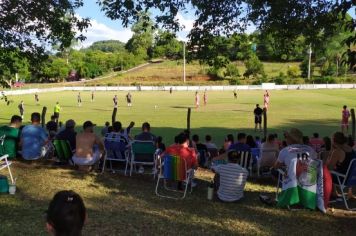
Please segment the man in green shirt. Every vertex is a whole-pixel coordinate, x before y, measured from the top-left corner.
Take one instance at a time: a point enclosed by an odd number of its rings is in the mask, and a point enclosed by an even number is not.
[[[60,108],[59,102],[57,102],[54,108],[54,113],[55,121],[58,125],[59,117],[59,113],[61,109],[61,106]]]
[[[19,127],[21,126],[22,122],[22,118],[17,115],[12,116],[12,117],[9,125],[0,127],[0,138],[5,137],[4,141],[0,143],[0,155],[8,154],[9,155],[9,159],[14,159],[12,158],[16,157],[18,144],[19,140]]]

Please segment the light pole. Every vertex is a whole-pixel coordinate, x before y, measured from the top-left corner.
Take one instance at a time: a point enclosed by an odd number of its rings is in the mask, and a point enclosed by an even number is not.
[[[310,80],[311,74],[311,57],[312,53],[311,44],[309,46],[309,53],[308,51],[309,55],[308,70],[308,82]]]
[[[186,45],[184,41],[183,42],[183,81],[185,84],[186,80],[186,62],[185,53],[185,49]]]

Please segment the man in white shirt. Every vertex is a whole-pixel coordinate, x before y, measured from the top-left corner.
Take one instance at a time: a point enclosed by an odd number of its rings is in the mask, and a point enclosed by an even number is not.
[[[299,130],[295,128],[291,128],[289,132],[285,132],[285,136],[286,140],[288,146],[282,149],[279,154],[278,158],[275,164],[274,165],[275,168],[279,168],[283,166],[287,167],[290,166],[291,160],[294,158],[303,157],[307,157],[312,159],[316,159],[317,158],[317,154],[313,149],[311,146],[305,145],[303,143],[303,133]]]
[[[219,183],[217,194],[218,198],[222,201],[227,202],[234,202],[239,200],[244,197],[243,193],[246,182],[248,175],[248,171],[244,168],[237,164],[240,157],[235,155],[231,155],[228,157],[229,161],[227,164],[223,164],[216,166],[212,167],[216,174],[215,180]]]

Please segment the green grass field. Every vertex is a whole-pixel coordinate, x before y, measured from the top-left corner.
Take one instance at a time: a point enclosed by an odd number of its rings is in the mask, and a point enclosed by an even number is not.
[[[139,132],[141,124],[146,121],[151,123],[153,133],[163,136],[165,143],[172,143],[174,135],[186,128],[187,107],[192,107],[191,122],[192,133],[202,135],[211,134],[216,143],[222,144],[225,135],[231,133],[244,132],[256,135],[260,134],[253,131],[253,111],[256,103],[263,105],[263,91],[238,91],[238,99],[233,99],[232,91],[218,92],[208,92],[208,106],[202,106],[198,109],[194,109],[194,91],[190,92],[175,92],[171,95],[167,92],[133,92],[133,105],[130,109],[126,105],[125,96],[126,92],[96,92],[94,102],[90,103],[90,92],[82,92],[83,105],[78,107],[76,101],[77,92],[65,92],[40,94],[40,105],[36,106],[32,95],[15,96],[11,97],[14,102],[8,106],[1,104],[0,124],[6,124],[11,116],[18,113],[17,106],[22,99],[25,103],[25,121],[29,122],[30,114],[35,111],[41,112],[43,106],[48,107],[47,120],[52,113],[55,102],[59,101],[63,109],[60,116],[62,121],[72,118],[80,125],[86,120],[91,120],[98,125],[97,129],[98,133],[106,121],[110,121],[113,107],[112,97],[117,94],[119,98],[119,105],[117,119],[122,122],[123,126],[127,126],[131,120],[137,124],[133,131],[134,135]],[[297,91],[271,91],[271,102],[268,114],[268,124],[269,132],[282,134],[284,130],[294,127],[300,128],[306,135],[310,135],[314,132],[319,132],[321,136],[330,135],[339,129],[342,105],[346,104],[351,108],[356,106],[356,95],[354,90],[315,90],[307,91],[299,90]],[[202,91],[200,95],[202,104]]]
[[[262,179],[250,178],[246,186],[245,197],[240,203],[229,204],[206,200],[207,184],[213,177],[212,173],[204,170],[198,170],[197,175],[198,186],[185,200],[179,201],[157,198],[154,193],[154,182],[151,178],[138,175],[131,177],[111,173],[99,174],[94,173],[84,174],[70,168],[54,167],[47,163],[39,163],[31,164],[16,162],[13,166],[14,175],[18,177],[16,196],[0,195],[0,235],[46,235],[44,213],[55,192],[64,189],[72,189],[82,196],[88,209],[88,218],[83,235],[154,235],[161,234],[184,235],[301,235],[354,235],[356,215],[345,210],[342,204],[334,205],[335,211],[330,210],[324,215],[316,211],[291,211],[266,206],[259,201],[258,194],[263,193],[273,196],[275,189],[273,181]],[[40,106],[35,105],[33,95],[16,96],[10,97],[15,102],[8,106],[1,104],[0,124],[7,124],[11,115],[18,113],[17,105],[21,99],[25,101],[25,121],[28,122],[31,112],[39,111],[46,105],[50,114],[56,101],[62,105],[61,120],[72,118],[79,124],[86,120],[91,120],[98,124],[97,133],[105,121],[111,120],[112,98],[115,93],[119,95],[119,104],[118,119],[126,126],[131,120],[137,122],[132,134],[138,134],[141,122],[148,121],[152,124],[152,132],[163,137],[167,145],[172,144],[174,135],[186,127],[186,113],[188,107],[193,107],[194,99],[194,92],[175,92],[171,95],[167,92],[133,92],[133,108],[127,108],[124,98],[125,92],[97,92],[94,104],[90,102],[90,92],[82,92],[83,106],[78,108],[76,102],[76,92],[61,92],[57,93],[40,94]],[[300,128],[307,136],[318,131],[322,136],[330,135],[339,129],[341,109],[344,104],[352,108],[356,105],[356,95],[354,90],[322,90],[300,91],[271,91],[271,105],[268,114],[269,132],[282,134],[283,130],[293,127]],[[234,100],[232,92],[209,92],[208,106],[192,110],[191,122],[192,132],[202,135],[211,134],[218,145],[222,144],[224,136],[229,133],[235,134],[242,131],[255,135],[253,131],[253,120],[252,111],[256,103],[263,103],[263,91],[238,91],[238,100]],[[351,200],[354,207],[356,202]]]

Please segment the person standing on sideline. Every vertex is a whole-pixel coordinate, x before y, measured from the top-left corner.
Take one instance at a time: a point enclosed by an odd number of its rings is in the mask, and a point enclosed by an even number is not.
[[[207,105],[208,95],[207,94],[207,90],[205,90],[203,95],[204,105],[204,106]]]
[[[93,90],[91,93],[91,102],[95,101],[94,100],[94,97],[95,95]]]
[[[22,99],[20,103],[18,106],[21,118],[22,118],[23,121],[24,118],[24,112],[25,108],[24,107],[24,103]]]
[[[199,108],[200,99],[199,96],[198,91],[196,91],[195,96],[195,104],[196,108]]]
[[[59,114],[61,110],[61,108],[58,101],[57,102],[54,108],[54,115],[53,115],[55,119],[55,121],[58,125],[59,118]]]
[[[116,94],[113,99],[114,107],[115,108],[119,107],[118,106],[118,99]]]
[[[171,86],[169,90],[170,94],[172,94],[172,90],[173,90]]]
[[[39,103],[39,98],[38,93],[35,93],[34,97],[35,99],[36,105],[40,104]]]
[[[266,92],[264,95],[264,109],[265,107],[267,111],[268,108],[270,99],[270,95],[268,91],[269,90],[264,91]]]
[[[132,106],[131,101],[132,103],[132,96],[129,91],[127,95],[126,94],[127,106],[130,107]]]
[[[350,114],[349,110],[348,110],[346,105],[343,106],[342,114],[341,129],[344,134],[347,134],[348,132],[348,126]]]
[[[78,92],[77,98],[78,106],[79,106],[83,105],[80,103],[82,103],[81,96],[80,92]]]
[[[257,127],[259,126],[259,130],[262,131],[261,125],[262,121],[262,117],[263,111],[259,106],[259,104],[256,104],[256,108],[254,109],[255,125],[255,132],[257,131]]]

